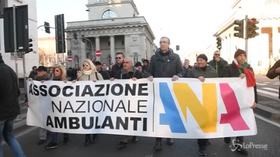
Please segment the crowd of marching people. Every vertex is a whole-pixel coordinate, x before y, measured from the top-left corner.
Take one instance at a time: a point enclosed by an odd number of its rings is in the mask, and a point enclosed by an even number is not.
[[[146,78],[151,81],[155,78],[169,78],[173,81],[179,80],[181,78],[196,78],[203,82],[208,78],[227,77],[239,77],[247,79],[247,86],[256,88],[256,81],[252,67],[247,62],[247,53],[243,50],[237,49],[230,64],[222,58],[220,53],[218,50],[214,52],[212,60],[209,60],[205,54],[199,54],[196,59],[196,63],[192,66],[189,60],[185,59],[182,65],[180,57],[170,47],[170,40],[167,36],[160,39],[160,47],[150,59],[143,59],[142,62],[138,62],[133,65],[133,61],[123,53],[121,52],[116,53],[115,64],[111,67],[98,61],[94,62],[86,58],[79,69],[68,68],[67,70],[64,66],[59,65],[49,68],[43,66],[35,67],[34,66],[29,76],[30,80],[45,81],[51,80],[62,81],[92,81],[109,80],[113,81],[117,79],[137,79]],[[40,128],[38,138],[38,145],[44,145],[47,150],[57,148],[59,143],[59,133],[51,132],[44,129]],[[9,125],[10,121],[5,119],[13,120],[18,113],[18,107],[9,112],[5,109],[5,114],[2,113],[2,108],[11,108],[10,103],[17,104],[17,102],[9,102],[16,100],[2,100],[5,94],[1,92],[0,96],[2,101],[8,105],[6,106],[0,106],[1,110],[0,119],[0,131],[3,132],[4,124]],[[0,143],[4,135],[4,138],[10,146],[16,148],[12,150],[23,155],[23,153],[15,138],[8,131],[5,135],[0,134]],[[131,142],[136,143],[139,139],[139,137],[133,136],[122,136],[118,144],[118,149],[124,149]],[[199,156],[207,156],[207,146],[212,143],[207,139],[197,139]],[[162,141],[166,139],[166,144],[171,146],[175,143],[174,139],[168,138],[170,139],[155,138],[154,150],[158,151],[162,150]],[[95,142],[97,134],[86,134],[84,137],[84,145],[87,146]],[[223,139],[226,144],[230,144],[232,140],[240,144],[244,143],[244,137],[237,137],[233,139],[228,137]],[[63,143],[67,143],[72,136],[68,134],[62,134],[63,138]],[[240,147],[235,150],[242,154],[247,154],[247,151],[241,147]],[[2,69],[6,69],[1,67],[0,82],[5,82],[7,78],[2,78]],[[10,94],[14,94],[16,98],[18,92],[10,89]],[[279,69],[277,74],[271,74],[271,78],[280,74]],[[254,108],[258,99],[256,99],[254,104],[249,104]],[[14,81],[13,86],[17,87],[16,81]],[[1,84],[1,88],[9,88]],[[16,79],[15,74],[8,74],[11,75]],[[0,59],[0,64],[2,64],[2,59]],[[2,152],[2,147],[0,147],[0,152]]]

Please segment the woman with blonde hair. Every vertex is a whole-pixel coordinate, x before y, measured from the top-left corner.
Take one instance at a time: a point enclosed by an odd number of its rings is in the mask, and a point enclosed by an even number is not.
[[[87,59],[86,58],[83,62],[81,69],[77,74],[77,80],[80,81],[87,81],[89,80],[94,81],[99,80],[103,80],[103,79],[102,75],[98,72],[96,67],[91,60]]]
[[[52,69],[52,76],[51,80],[58,81],[67,81],[67,75],[65,67],[61,65],[55,65]],[[54,132],[50,132],[50,142],[46,145],[46,149],[49,150],[49,149],[53,149],[57,148],[58,144],[58,133]],[[69,135],[67,134],[62,134],[64,135],[63,142],[63,143],[67,143],[69,139]]]
[[[77,81],[94,81],[94,82],[98,80],[103,80],[103,79],[102,75],[98,72],[95,66],[91,60],[87,59],[86,58],[83,62],[81,69],[77,74]],[[86,134],[85,137],[85,141],[84,145],[86,146],[90,144],[95,142],[96,136],[96,134],[93,134],[91,138],[91,134]]]
[[[56,65],[53,67],[52,74],[52,80],[63,81],[67,81],[67,77],[66,68],[64,66],[60,65]]]

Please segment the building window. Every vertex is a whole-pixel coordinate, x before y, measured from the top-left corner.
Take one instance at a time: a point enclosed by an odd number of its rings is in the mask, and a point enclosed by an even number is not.
[[[113,11],[109,9],[105,11],[102,16],[103,19],[110,18],[116,18],[117,16],[117,14]]]

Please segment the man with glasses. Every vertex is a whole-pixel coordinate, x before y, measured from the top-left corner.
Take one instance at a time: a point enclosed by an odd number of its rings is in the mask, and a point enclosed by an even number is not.
[[[221,51],[217,50],[214,53],[213,58],[214,59],[210,61],[209,64],[211,66],[215,69],[218,76],[219,77],[223,76],[222,75],[222,73],[224,69],[228,64],[227,60],[226,62],[222,57],[221,59],[220,52]]]
[[[170,39],[167,37],[162,37],[160,40],[160,47],[156,52],[151,58],[150,67],[150,72],[151,75],[150,78],[151,81],[153,77],[158,78],[172,78],[172,82],[179,79],[178,75],[182,72],[182,65],[181,60],[178,54],[174,53],[172,49],[168,46],[170,46]],[[160,138],[156,138],[156,140],[154,148],[155,151],[160,151],[162,148],[162,139]],[[173,139],[168,138],[170,139],[167,139],[167,144],[169,145],[173,145],[174,143]]]
[[[123,52],[117,52],[116,55],[115,60],[116,58],[116,62],[113,66],[111,72],[111,79],[121,79],[119,78],[120,76],[123,65],[123,63],[125,56]]]

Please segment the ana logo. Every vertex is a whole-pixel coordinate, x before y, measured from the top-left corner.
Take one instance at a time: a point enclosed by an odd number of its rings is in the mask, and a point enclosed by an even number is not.
[[[160,97],[164,107],[165,113],[160,114],[160,125],[168,125],[173,133],[187,133],[187,128],[185,128],[184,123],[180,116],[179,112],[181,112],[184,117],[185,122],[188,119],[187,112],[188,109],[204,133],[209,133],[216,132],[217,128],[217,123],[224,124],[230,124],[230,125],[234,131],[249,130],[248,126],[242,117],[240,113],[240,108],[237,99],[233,90],[227,83],[220,83],[218,89],[215,83],[202,83],[202,103],[191,88],[187,83],[173,83],[173,89],[170,89],[167,83],[159,83],[160,93]],[[227,113],[221,115],[221,118],[218,122],[217,97],[217,90],[221,91],[221,96],[226,108]],[[180,104],[178,109],[176,105],[174,99]],[[173,91],[175,95],[175,98],[171,95],[171,91]]]

